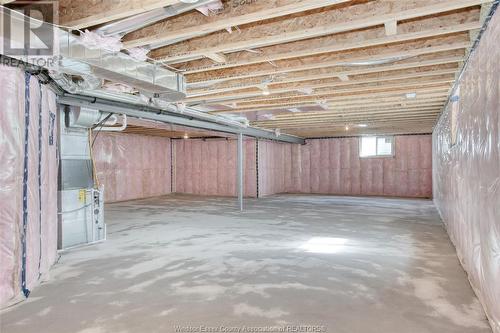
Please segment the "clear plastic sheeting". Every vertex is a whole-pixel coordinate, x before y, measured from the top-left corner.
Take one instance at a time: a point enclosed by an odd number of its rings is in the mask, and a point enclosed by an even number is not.
[[[360,158],[359,153],[359,137],[347,138],[316,139],[308,140],[306,145],[300,145],[263,141],[259,141],[259,195],[263,196],[278,193],[303,193],[353,195],[366,195],[412,197],[432,197],[432,148],[430,135],[395,136],[395,155],[390,157]]]
[[[57,248],[57,180],[56,123],[56,104],[55,95],[47,86],[41,85],[34,76],[26,76],[22,69],[0,66],[0,158],[2,162],[0,173],[0,307],[4,307],[22,296],[22,282],[25,281],[25,291],[30,290],[43,280],[51,265],[55,262]],[[29,124],[26,128],[26,116],[29,116]],[[23,182],[27,186],[23,191]],[[22,201],[26,193],[26,202]],[[26,257],[23,264],[23,253]],[[27,81],[29,89],[25,89]]]
[[[469,275],[469,279],[486,312],[495,333],[500,333],[500,102],[499,80],[500,74],[500,46],[497,39],[500,34],[500,14],[496,13],[492,18],[489,25],[471,58],[458,84],[458,101],[450,102],[440,119],[433,134],[434,198],[463,266]],[[456,116],[456,132],[452,128],[452,120]],[[457,137],[452,139],[454,132]]]
[[[188,140],[175,140],[174,145],[175,167],[175,192],[204,195],[227,196],[236,196],[237,192],[237,140],[215,139],[190,139]],[[244,142],[244,195],[248,197],[256,197],[256,144],[255,139],[246,139]]]
[[[99,183],[104,185],[104,195],[105,203],[152,197],[171,193],[171,144],[169,138],[132,134],[100,132],[97,136],[93,149],[95,164]]]

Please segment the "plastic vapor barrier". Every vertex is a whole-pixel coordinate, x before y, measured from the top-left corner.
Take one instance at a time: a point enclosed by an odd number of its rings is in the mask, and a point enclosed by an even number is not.
[[[99,183],[104,185],[104,196],[105,202],[115,202],[157,196],[171,193],[171,143],[169,138],[133,134],[101,132],[96,137],[93,149],[95,164]]]
[[[215,139],[209,139],[205,140],[197,139],[190,139],[188,140],[174,140],[175,172],[175,192],[204,195],[231,196],[236,196],[237,192],[237,179],[236,175],[237,165],[237,140]],[[248,197],[256,197],[256,143],[254,139],[246,139],[244,142],[244,195]]]
[[[55,94],[47,87],[40,84],[36,78],[17,68],[0,66],[0,158],[2,165],[0,174],[0,306],[9,305],[15,298],[29,295],[29,291],[39,283],[56,259],[57,243],[57,176],[58,172],[57,157],[56,105]]]
[[[500,73],[500,45],[497,40],[500,35],[500,14],[496,12],[476,49],[472,54],[468,64],[458,84],[458,88],[439,121],[433,134],[434,184],[434,198],[463,266],[468,273],[470,282],[483,305],[495,333],[500,333],[500,101],[499,81]]]

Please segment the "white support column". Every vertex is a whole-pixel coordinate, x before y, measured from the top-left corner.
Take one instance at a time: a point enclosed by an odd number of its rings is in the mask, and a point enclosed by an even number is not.
[[[244,182],[243,177],[243,168],[244,164],[243,153],[243,136],[240,132],[238,135],[237,150],[237,178],[238,190],[237,188],[238,194],[238,200],[240,211],[243,211],[243,186]]]

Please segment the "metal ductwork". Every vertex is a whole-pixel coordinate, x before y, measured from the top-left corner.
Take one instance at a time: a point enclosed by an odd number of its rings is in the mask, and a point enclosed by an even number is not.
[[[113,82],[122,83],[153,94],[159,94],[170,101],[178,101],[185,97],[186,86],[184,77],[180,74],[168,70],[159,64],[145,61],[140,61],[124,53],[106,49],[106,45],[98,45],[98,47],[87,45],[77,36],[56,26],[31,18],[2,6],[0,12],[4,20],[10,20],[12,31],[24,31],[24,25],[28,22],[34,26],[42,25],[48,25],[47,32],[53,33],[54,39],[54,56],[59,56],[59,61],[54,61],[54,57],[49,57],[52,61],[44,63],[38,62],[40,56],[27,56],[21,55],[12,57],[27,63],[37,59],[37,65],[60,74],[76,75],[85,79],[80,84],[86,84],[90,80],[105,79]],[[55,75],[55,81],[65,82],[64,87],[71,87],[67,92],[74,92],[84,88],[73,84],[71,79]],[[12,34],[7,41],[12,45],[24,45],[24,36],[20,34]]]

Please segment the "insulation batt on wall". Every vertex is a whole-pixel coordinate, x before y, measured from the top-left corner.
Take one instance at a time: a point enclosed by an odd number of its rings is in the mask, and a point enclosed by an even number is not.
[[[500,67],[500,46],[497,39],[500,34],[500,16],[497,12],[493,17],[474,52],[458,84],[460,93],[457,101],[449,103],[436,126],[433,136],[434,182],[434,198],[463,266],[468,273],[470,282],[483,305],[495,333],[500,333],[500,151],[500,93],[499,89]],[[456,144],[452,146],[451,129],[451,110],[456,107],[458,103]]]
[[[365,158],[359,158],[359,137],[345,138],[317,139],[308,140],[305,146],[264,141],[259,141],[259,195],[269,195],[277,193],[305,193],[351,195],[368,195],[414,197],[432,197],[432,170],[431,135],[426,135],[395,136],[395,157]]]
[[[131,134],[101,132],[97,136],[93,149],[98,181],[104,185],[104,194],[105,202],[112,202],[130,200],[162,195],[171,193],[171,146],[169,138]]]
[[[236,170],[237,166],[237,141],[232,139],[228,140],[224,139],[191,139],[187,140],[174,140],[175,167],[175,192],[205,195],[232,196],[236,196],[237,184]],[[248,197],[255,197],[257,189],[256,184],[256,143],[255,139],[246,139],[244,142],[244,195]]]
[[[432,197],[432,150],[431,135],[395,136],[395,156],[379,158],[359,158],[359,138],[340,138],[307,140],[307,145],[300,145],[250,139],[245,140],[245,196],[256,196],[256,145],[258,145],[258,179],[259,197],[279,193],[306,193],[352,195],[372,195],[414,197]],[[175,182],[175,191],[179,193],[187,193],[207,195],[236,196],[236,142],[232,140],[220,140],[176,140],[174,144],[176,177]]]
[[[2,165],[0,172],[0,258],[1,265],[0,276],[0,308],[8,304],[15,298],[21,296],[23,279],[25,281],[25,294],[40,282],[56,259],[57,235],[57,161],[55,124],[57,124],[55,94],[46,86],[40,84],[37,79],[18,68],[0,66],[0,158]],[[25,264],[22,259],[23,253],[27,254]],[[27,201],[22,202],[24,193]],[[23,191],[23,182],[26,186]]]

